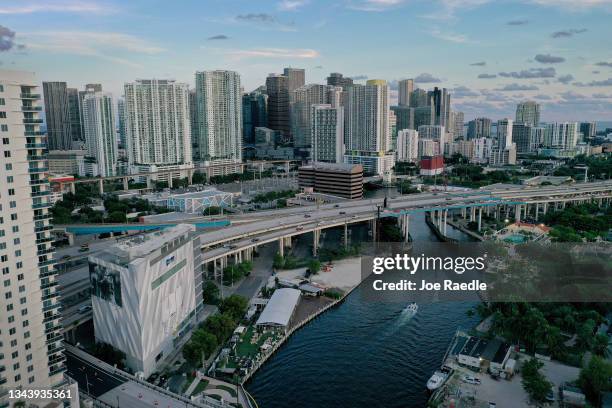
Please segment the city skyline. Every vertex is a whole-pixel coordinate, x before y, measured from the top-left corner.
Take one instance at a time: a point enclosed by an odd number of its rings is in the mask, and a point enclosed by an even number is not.
[[[141,78],[172,79],[194,86],[193,77],[195,71],[223,69],[239,72],[246,93],[263,84],[268,74],[289,66],[306,69],[306,83],[324,83],[330,72],[340,72],[361,84],[367,79],[386,79],[391,87],[391,103],[396,104],[398,79],[415,78],[415,88],[430,89],[436,86],[449,88],[455,110],[465,112],[466,122],[474,117],[513,118],[516,102],[534,100],[542,104],[542,120],[610,120],[612,109],[612,57],[606,43],[611,31],[607,25],[612,9],[612,1],[605,0],[574,3],[564,0],[517,0],[500,3],[484,0],[443,0],[431,2],[394,0],[359,0],[326,2],[311,0],[248,2],[182,2],[171,9],[150,7],[140,2],[125,4],[113,1],[68,1],[54,2],[30,1],[25,4],[0,6],[2,46],[0,52],[1,68],[35,71],[40,81],[66,81],[70,87],[81,89],[85,83],[100,82],[117,100],[125,83]],[[348,26],[365,28],[348,33],[341,28]]]

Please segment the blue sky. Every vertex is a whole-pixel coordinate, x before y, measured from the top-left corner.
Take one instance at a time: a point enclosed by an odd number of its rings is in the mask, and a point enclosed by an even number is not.
[[[267,73],[280,72],[284,66],[305,67],[308,83],[322,82],[330,72],[340,72],[351,77],[387,79],[392,84],[403,78],[417,78],[419,87],[426,89],[441,85],[452,89],[454,109],[465,111],[467,119],[482,115],[498,118],[514,115],[516,101],[534,98],[542,103],[544,120],[612,120],[612,0],[210,0],[190,1],[132,0],[128,1],[88,0],[28,1],[0,0],[0,61],[3,69],[23,69],[35,71],[41,80],[62,80],[77,88],[88,82],[101,82],[106,89],[119,96],[124,82],[140,78],[172,78],[192,84],[195,70],[230,69],[240,72],[245,90],[251,90],[264,82]]]

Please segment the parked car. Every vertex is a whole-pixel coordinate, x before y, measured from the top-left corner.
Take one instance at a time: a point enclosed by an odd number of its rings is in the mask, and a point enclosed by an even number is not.
[[[496,408],[497,406],[495,402],[489,402],[489,408]]]
[[[92,306],[90,305],[83,305],[78,308],[78,313],[83,314],[91,310],[92,308]]]
[[[477,378],[469,375],[465,375],[462,380],[467,383],[470,384],[476,385],[480,385],[481,383],[480,379]]]
[[[546,396],[546,401],[550,402],[554,402],[555,400],[554,391],[551,390]]]

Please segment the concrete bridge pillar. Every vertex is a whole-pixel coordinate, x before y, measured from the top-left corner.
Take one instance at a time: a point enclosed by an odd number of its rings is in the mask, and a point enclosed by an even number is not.
[[[69,184],[70,192],[73,194],[77,193],[76,192],[76,186],[74,182],[73,182]]]
[[[409,225],[410,219],[408,214],[406,214],[402,217],[404,217],[403,226],[403,230],[404,242],[408,242],[410,237],[409,230]]]
[[[168,180],[167,182],[168,188],[172,189],[173,187],[173,180],[172,173],[168,173]]]
[[[562,207],[560,208],[565,209],[566,205],[566,201],[563,201],[562,203]]]
[[[146,176],[146,185],[147,189],[149,189],[153,188],[153,184],[152,177],[150,176]]]
[[[129,186],[128,177],[123,177],[123,188],[126,192],[127,191],[129,190]]]
[[[98,185],[99,193],[101,196],[104,192],[103,180],[101,177],[98,181]]]
[[[285,247],[291,248],[292,246],[292,238],[290,237],[286,237],[285,240]]]
[[[344,224],[343,237],[343,244],[345,249],[349,248],[348,247],[349,242],[348,231],[348,223],[346,223]]]
[[[539,216],[539,203],[535,203],[535,220],[537,223]]]
[[[279,253],[281,257],[284,257],[284,238],[281,237],[279,240]]]
[[[189,170],[187,172],[188,184],[190,187],[193,183],[193,176],[194,172],[193,170]]]
[[[467,212],[465,207],[464,207],[462,208],[461,209],[461,215],[465,220],[467,217]]]
[[[376,218],[370,221],[371,225],[372,236],[373,242],[376,242],[377,240],[377,220]]]
[[[499,219],[500,214],[500,210],[499,205],[496,205],[495,208],[495,213],[494,211],[495,219],[497,222]]]
[[[517,223],[521,221],[521,205],[519,204],[518,203],[515,207],[515,220]]]
[[[446,237],[447,231],[447,223],[448,211],[446,208],[443,213],[443,233]]]
[[[482,207],[479,207],[478,216],[478,229],[479,233],[481,231],[482,223]]]
[[[318,254],[318,249],[320,237],[321,232],[320,229],[317,229],[313,230],[313,256],[315,256],[315,258]]]

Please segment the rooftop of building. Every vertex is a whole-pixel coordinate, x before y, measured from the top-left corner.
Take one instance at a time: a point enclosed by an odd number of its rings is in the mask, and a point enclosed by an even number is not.
[[[310,169],[326,171],[356,172],[363,171],[363,166],[359,164],[337,163],[330,163],[318,162],[299,167],[306,170]]]
[[[300,298],[300,290],[289,288],[282,288],[275,291],[257,321],[256,325],[275,325],[287,327],[289,323],[294,310],[298,303]]]

